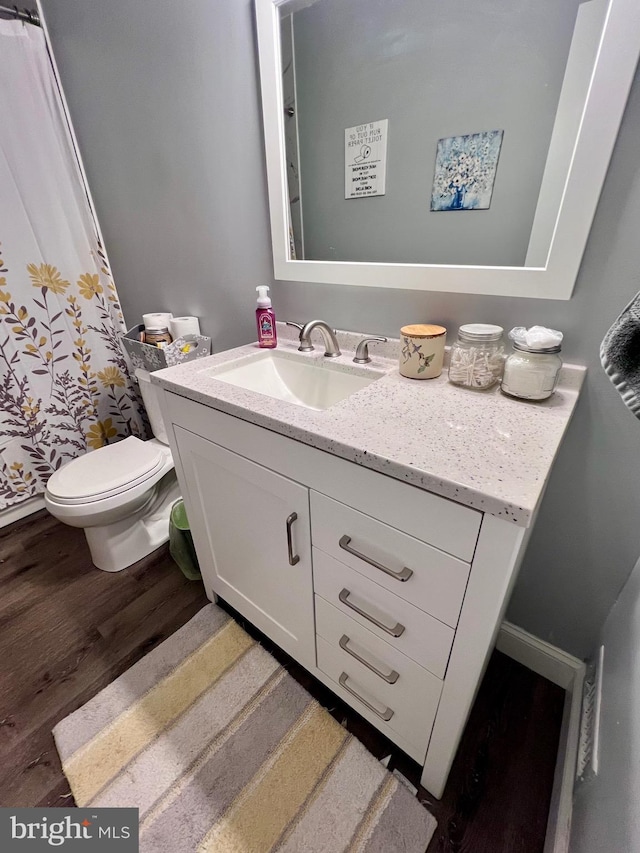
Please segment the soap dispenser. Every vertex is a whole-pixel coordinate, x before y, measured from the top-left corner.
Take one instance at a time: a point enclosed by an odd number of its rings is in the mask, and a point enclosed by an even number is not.
[[[276,320],[269,294],[269,286],[258,286],[256,289],[258,293],[256,315],[258,339],[260,348],[275,348],[277,344]]]

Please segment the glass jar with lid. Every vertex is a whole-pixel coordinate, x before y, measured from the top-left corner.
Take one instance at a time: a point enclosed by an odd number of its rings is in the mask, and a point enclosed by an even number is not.
[[[457,340],[451,347],[448,377],[450,382],[456,385],[482,390],[490,388],[501,380],[504,365],[503,328],[497,325],[487,324],[466,324],[459,327]]]
[[[514,340],[513,344],[514,352],[507,357],[501,388],[504,393],[514,397],[530,400],[544,400],[551,396],[555,389],[562,364],[562,360],[558,354],[561,350],[561,345],[546,347],[531,347]]]

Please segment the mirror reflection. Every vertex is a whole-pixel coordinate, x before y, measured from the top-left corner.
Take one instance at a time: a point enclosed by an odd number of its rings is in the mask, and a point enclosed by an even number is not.
[[[381,263],[512,266],[545,266],[607,6],[604,0],[425,0],[318,0],[280,6],[284,112],[292,259]]]

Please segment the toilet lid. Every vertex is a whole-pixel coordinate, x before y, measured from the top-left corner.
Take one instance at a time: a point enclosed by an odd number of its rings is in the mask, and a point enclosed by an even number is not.
[[[134,437],[129,437],[115,444],[105,446],[73,460],[55,472],[50,478],[47,484],[47,490],[53,499],[63,503],[86,503],[118,494],[144,481],[161,468],[166,459],[155,442],[146,442]]]

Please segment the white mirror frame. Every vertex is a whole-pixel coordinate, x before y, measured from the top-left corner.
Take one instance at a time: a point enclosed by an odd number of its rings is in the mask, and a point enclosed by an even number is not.
[[[545,265],[516,267],[291,260],[289,252],[289,220],[284,129],[279,16],[278,8],[291,0],[255,0],[271,229],[275,279],[293,281],[433,291],[570,300],[640,53],[640,0],[610,0],[583,109]]]

